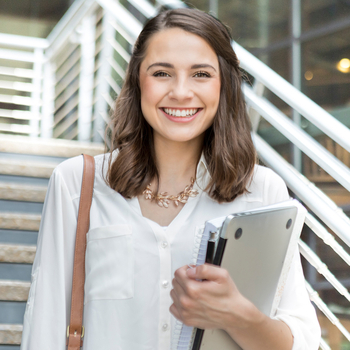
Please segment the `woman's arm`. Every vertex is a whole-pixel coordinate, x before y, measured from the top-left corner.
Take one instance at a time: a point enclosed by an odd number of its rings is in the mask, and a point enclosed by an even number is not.
[[[174,302],[170,308],[175,317],[187,325],[205,329],[219,328],[224,330],[245,350],[291,350],[293,346],[293,337],[290,328],[282,321],[269,318],[259,311],[252,303],[241,295],[226,270],[212,265],[205,264],[189,270],[186,265],[176,271],[171,296]],[[200,282],[195,279],[205,280]]]

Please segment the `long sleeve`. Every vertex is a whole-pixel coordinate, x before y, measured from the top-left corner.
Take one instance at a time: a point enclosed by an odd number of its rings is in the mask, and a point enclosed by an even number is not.
[[[305,282],[301,264],[299,250],[295,254],[288,276],[280,303],[274,318],[285,322],[289,327],[293,335],[294,341],[292,350],[318,350],[321,334],[321,333],[315,310],[311,303],[305,286]]]
[[[292,350],[318,350],[321,334],[320,329],[315,310],[310,301],[305,285],[305,280],[301,264],[299,250],[296,249],[287,279],[282,297],[274,318],[283,321],[288,325],[292,332],[294,341]],[[285,183],[281,178],[272,172],[270,172],[264,188],[265,196],[269,200],[269,204],[281,201],[288,200],[289,196]]]
[[[74,203],[59,169],[56,168],[51,177],[43,210],[42,218],[38,237],[37,250],[32,270],[32,282],[25,312],[21,350],[64,350],[66,346],[66,328],[69,321],[70,313],[72,279],[77,213],[77,207]]]

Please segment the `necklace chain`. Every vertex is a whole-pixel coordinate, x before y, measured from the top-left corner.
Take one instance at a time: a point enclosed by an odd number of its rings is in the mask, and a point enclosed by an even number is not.
[[[173,201],[176,207],[180,204],[178,203],[183,203],[183,204],[187,203],[189,197],[195,197],[197,196],[199,192],[198,191],[193,189],[193,187],[195,180],[194,178],[191,178],[191,182],[189,186],[188,184],[183,191],[176,195],[168,195],[167,192],[162,192],[159,194],[155,195],[151,189],[151,187],[150,189],[151,184],[147,185],[146,189],[143,192],[144,195],[146,200],[155,200],[156,202],[160,207],[167,208],[169,207],[169,201]]]

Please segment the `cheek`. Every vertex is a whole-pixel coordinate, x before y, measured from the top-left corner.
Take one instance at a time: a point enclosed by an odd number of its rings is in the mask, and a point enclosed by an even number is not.
[[[147,104],[155,104],[159,98],[160,96],[160,92],[163,90],[159,88],[158,84],[156,84],[152,78],[153,77],[146,77],[140,82],[141,96],[141,103],[146,105]]]
[[[212,108],[216,108],[218,106],[220,97],[220,91],[221,85],[219,81],[216,81],[211,84],[206,86],[201,87],[201,94],[203,99],[208,107]]]

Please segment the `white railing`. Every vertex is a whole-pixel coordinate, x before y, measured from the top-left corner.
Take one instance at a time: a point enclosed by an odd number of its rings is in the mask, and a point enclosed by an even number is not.
[[[132,47],[142,27],[142,23],[132,15],[130,11],[115,0],[76,0],[66,14],[46,39],[26,38],[16,36],[0,35],[0,58],[10,63],[0,68],[0,76],[12,77],[12,81],[0,79],[0,87],[9,93],[0,95],[0,103],[8,103],[10,107],[0,109],[0,117],[8,119],[9,123],[0,123],[0,131],[8,131],[36,136],[84,140],[103,141],[104,132],[115,97],[119,94]],[[345,189],[350,191],[350,172],[348,165],[312,138],[264,96],[264,90],[268,89],[321,130],[333,141],[350,152],[350,130],[239,45],[233,41],[233,46],[243,67],[255,80],[253,87],[244,84],[243,89],[253,126],[253,138],[261,160],[280,174],[296,197],[310,209],[306,219],[306,226],[339,256],[349,266],[350,256],[336,237],[350,247],[350,220],[335,203],[280,155],[259,136],[259,123],[263,118],[282,134]],[[350,295],[340,279],[335,276],[306,243],[300,241],[301,253],[312,266],[327,278],[330,284],[349,301]],[[350,340],[348,331],[313,289],[311,281],[308,285],[310,297],[322,313]],[[146,0],[129,0],[127,4],[144,18],[153,17],[158,10]],[[184,7],[183,2],[159,0],[156,6]],[[326,342],[322,340],[321,349],[330,349]],[[21,121],[18,125],[13,120]]]
[[[3,92],[0,93],[0,132],[10,132],[20,134],[27,134],[33,136],[39,136],[39,125],[41,117],[41,107],[42,103],[41,88],[43,78],[42,69],[44,62],[44,51],[47,47],[48,43],[46,39],[42,39],[5,34],[0,34],[0,57],[1,61],[0,70],[0,88]]]

